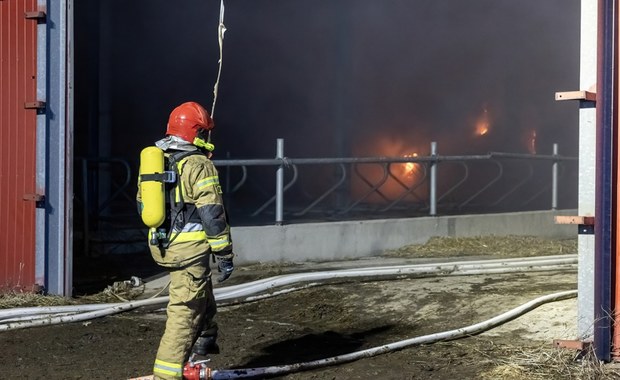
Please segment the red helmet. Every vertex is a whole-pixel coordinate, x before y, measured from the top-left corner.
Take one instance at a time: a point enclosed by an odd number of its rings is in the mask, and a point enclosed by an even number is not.
[[[195,139],[201,130],[210,131],[214,126],[213,121],[206,110],[199,104],[195,102],[186,102],[175,108],[170,114],[166,134],[179,137],[193,144]]]

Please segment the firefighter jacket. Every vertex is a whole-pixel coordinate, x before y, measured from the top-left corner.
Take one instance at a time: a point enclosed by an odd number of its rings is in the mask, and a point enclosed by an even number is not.
[[[176,183],[168,190],[170,203],[167,207],[167,220],[162,227],[168,228],[168,238],[166,244],[150,245],[150,250],[153,258],[161,266],[172,268],[184,267],[202,259],[210,253],[224,257],[232,257],[232,242],[217,171],[210,159],[198,151],[190,155],[185,154],[182,159],[176,160],[179,152],[167,151],[165,155],[168,161],[174,165],[177,176]],[[138,190],[138,201],[140,201],[140,195]]]

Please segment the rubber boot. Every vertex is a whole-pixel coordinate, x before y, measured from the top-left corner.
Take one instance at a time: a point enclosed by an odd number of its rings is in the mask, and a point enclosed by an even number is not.
[[[192,349],[192,353],[201,356],[205,356],[209,354],[220,354],[220,349],[216,342],[217,336],[205,336],[203,337],[198,337]]]

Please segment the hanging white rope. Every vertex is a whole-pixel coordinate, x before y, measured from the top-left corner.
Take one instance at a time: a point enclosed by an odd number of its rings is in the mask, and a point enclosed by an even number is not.
[[[224,36],[226,29],[224,22],[224,10],[225,12],[224,0],[221,0],[220,7],[220,13],[218,29],[219,56],[218,64],[219,64],[217,77],[215,82],[214,87],[213,93],[214,95],[211,113],[211,117],[214,118],[215,108],[217,99],[219,83],[222,69],[223,55],[223,44]]]

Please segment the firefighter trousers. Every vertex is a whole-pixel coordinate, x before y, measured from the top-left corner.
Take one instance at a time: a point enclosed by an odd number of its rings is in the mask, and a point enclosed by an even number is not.
[[[182,368],[188,360],[193,345],[198,336],[217,335],[217,325],[212,321],[216,313],[216,308],[211,279],[211,274],[207,255],[202,261],[184,268],[170,271],[169,300],[167,307],[167,318],[165,330],[160,342],[153,370],[155,379],[175,380],[182,379]]]

